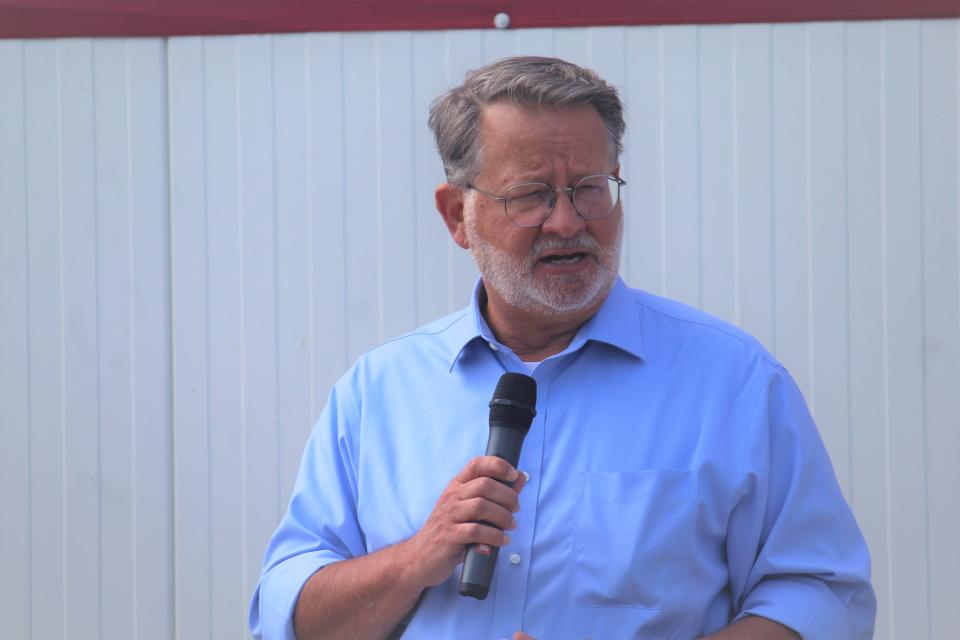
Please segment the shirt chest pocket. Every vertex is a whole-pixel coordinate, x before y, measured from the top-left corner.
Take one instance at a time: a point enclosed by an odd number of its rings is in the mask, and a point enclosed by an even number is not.
[[[690,577],[696,522],[697,488],[694,473],[683,470],[644,470],[624,472],[589,472],[583,474],[572,537],[569,587],[576,602],[582,605],[600,607],[631,607],[647,609],[669,609],[683,602]]]

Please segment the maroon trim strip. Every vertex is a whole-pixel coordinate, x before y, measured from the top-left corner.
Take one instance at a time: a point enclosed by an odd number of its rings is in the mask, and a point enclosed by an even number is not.
[[[510,16],[510,28],[669,24],[689,24],[928,18],[960,18],[959,0],[494,0],[253,0],[0,0],[0,38],[181,36],[190,35],[337,31],[430,30],[493,27],[493,17],[502,11]]]

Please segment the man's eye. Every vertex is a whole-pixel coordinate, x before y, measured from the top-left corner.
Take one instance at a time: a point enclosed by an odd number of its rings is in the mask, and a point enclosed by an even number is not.
[[[550,193],[550,190],[542,188],[536,188],[532,189],[524,189],[517,192],[511,192],[509,200],[517,204],[529,204],[541,202],[549,197]]]

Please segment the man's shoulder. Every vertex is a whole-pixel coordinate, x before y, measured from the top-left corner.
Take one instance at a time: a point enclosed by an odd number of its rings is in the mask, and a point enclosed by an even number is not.
[[[416,348],[426,342],[443,342],[452,341],[457,342],[464,333],[470,320],[469,315],[470,307],[466,307],[436,319],[405,333],[388,339],[373,349],[368,353],[374,353],[384,350]]]
[[[392,363],[401,363],[413,358],[421,359],[433,357],[442,359],[453,358],[475,331],[470,316],[470,308],[466,307],[436,319],[405,333],[388,339],[364,353],[360,356],[355,364],[362,366],[382,366]]]
[[[677,300],[657,295],[643,290],[630,288],[630,293],[638,307],[642,310],[645,333],[659,333],[675,340],[696,339],[699,344],[740,351],[765,361],[771,366],[780,367],[779,363],[759,340],[743,329],[728,321]]]

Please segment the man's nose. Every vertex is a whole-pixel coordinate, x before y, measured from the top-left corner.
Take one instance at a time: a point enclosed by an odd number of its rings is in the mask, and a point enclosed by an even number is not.
[[[542,233],[554,233],[565,238],[573,237],[582,231],[586,225],[585,221],[578,213],[573,205],[571,191],[567,189],[558,189],[555,193],[556,202],[551,214],[541,227]]]

